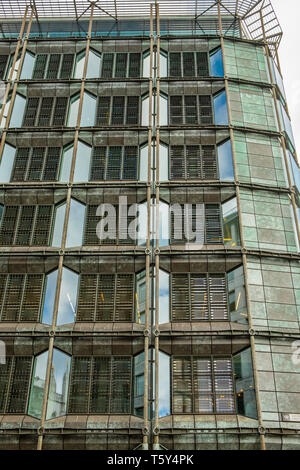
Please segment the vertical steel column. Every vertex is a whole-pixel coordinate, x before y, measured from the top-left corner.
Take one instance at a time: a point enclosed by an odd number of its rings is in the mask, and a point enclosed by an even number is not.
[[[144,424],[142,450],[148,450],[149,446],[149,351],[150,329],[149,317],[150,307],[150,266],[152,255],[151,240],[151,199],[152,177],[152,138],[153,118],[152,114],[153,94],[153,5],[151,2],[150,7],[150,66],[149,89],[149,101],[148,144],[148,160],[147,195],[147,235],[145,255],[146,257],[146,290],[145,313],[144,346]]]
[[[160,27],[159,4],[156,2],[156,36],[157,40],[156,57],[156,119],[155,123],[156,129],[156,160],[155,164],[156,172],[156,179],[155,198],[156,202],[155,211],[155,228],[156,232],[155,236],[156,240],[155,253],[155,317],[154,338],[155,360],[155,403],[154,426],[153,432],[154,434],[153,450],[160,450],[159,441],[159,284],[160,251],[159,246],[160,238],[159,234],[160,230],[160,213],[159,209],[160,205],[160,156],[159,152],[160,138]]]
[[[247,258],[245,252],[245,246],[242,221],[242,214],[240,204],[240,195],[235,151],[234,144],[234,136],[232,124],[231,106],[230,101],[228,81],[226,66],[226,64],[223,29],[220,3],[218,3],[218,15],[220,39],[223,59],[224,75],[228,112],[229,128],[232,151],[235,181],[237,204],[239,219],[241,243],[243,255],[242,256],[245,281],[245,288],[249,326],[249,331],[253,332],[252,323],[250,308],[248,285]],[[264,427],[263,425],[262,414],[259,391],[259,381],[257,367],[255,344],[254,336],[250,335],[251,354],[252,356],[254,379],[255,389],[258,419],[260,431],[263,431]],[[261,450],[266,450],[265,439],[263,432],[260,432],[260,438]]]
[[[43,442],[43,429],[46,418],[48,395],[49,391],[51,371],[53,355],[55,332],[58,313],[58,309],[62,278],[63,268],[64,253],[66,241],[71,200],[72,186],[78,143],[80,125],[85,84],[90,44],[94,10],[94,5],[92,2],[91,7],[91,12],[89,22],[89,26],[87,38],[86,52],[83,73],[78,111],[76,129],[74,137],[74,142],[70,178],[70,182],[68,186],[68,191],[67,195],[65,216],[61,248],[59,258],[58,276],[57,281],[52,323],[50,334],[47,368],[46,374],[44,396],[42,414],[40,425],[40,430],[38,438],[38,443],[37,450],[41,450]]]

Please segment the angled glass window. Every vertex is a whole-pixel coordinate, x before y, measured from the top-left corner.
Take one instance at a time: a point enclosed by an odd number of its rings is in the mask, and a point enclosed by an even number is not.
[[[210,62],[210,75],[216,77],[224,77],[223,59],[222,52],[221,48],[217,48],[219,49],[214,50],[209,54]]]
[[[159,324],[168,323],[169,321],[169,303],[170,279],[169,273],[159,269]],[[136,318],[136,322],[140,324],[145,324],[146,292],[146,271],[144,270],[136,275],[135,304]],[[152,322],[154,325],[155,319],[155,306],[152,302],[152,290],[150,286],[150,307],[152,304],[152,309],[153,315]],[[155,290],[156,286],[155,281],[155,268],[153,278],[151,269],[150,274],[151,278],[149,283],[153,282],[153,297],[155,300]]]
[[[5,128],[6,124],[6,121],[8,113],[11,100],[11,99],[10,95],[7,99],[6,104],[5,104],[0,128]],[[1,111],[1,107],[0,109]],[[3,107],[3,104],[2,105]]]
[[[90,94],[91,93],[84,92],[82,108],[81,120],[80,125],[82,127],[87,127],[94,126],[95,121],[96,103],[96,97]],[[71,98],[70,103],[67,125],[71,127],[76,127],[77,123],[79,106],[80,95],[78,94]]]
[[[150,53],[148,52],[143,55],[143,71],[142,76],[145,78],[149,78],[150,76]]]
[[[64,267],[63,268],[62,279],[61,283],[59,303],[58,307],[57,326],[61,325],[73,323],[75,320],[75,316],[77,301],[78,279],[79,275]]]
[[[270,57],[271,62],[273,79],[272,82],[277,85],[283,98],[286,100],[286,96],[284,86],[283,79],[280,73],[274,60]]]
[[[148,181],[148,145],[146,145],[140,148],[139,167],[139,180],[142,181]],[[152,164],[151,166],[153,171],[153,149],[152,151]]]
[[[145,324],[145,320],[146,298],[146,271],[144,270],[136,275],[136,284],[135,299],[136,321],[139,324]]]
[[[162,94],[160,94],[159,101],[159,125],[162,126],[167,126],[168,124],[168,99],[166,95]]]
[[[69,182],[70,178],[70,174],[72,161],[73,153],[73,145],[65,147],[64,146],[63,152],[61,165],[60,172],[59,181],[64,182]]]
[[[234,172],[232,154],[232,150],[231,141],[227,140],[217,146],[218,161],[219,173],[219,177],[221,181],[234,181]]]
[[[240,233],[238,212],[237,203],[237,198],[233,198],[228,201],[222,204],[223,224],[224,244],[233,247],[241,245],[240,238]]]
[[[161,181],[168,181],[169,177],[169,161],[168,150],[169,152],[168,146],[163,144],[159,144],[159,168],[160,166],[159,179]],[[139,181],[148,181],[148,144],[140,148]],[[151,178],[154,182],[156,179],[156,164],[155,160],[156,146],[152,145],[152,150],[151,176]]]
[[[17,93],[16,95],[14,104],[9,125],[9,128],[17,128],[22,127],[23,117],[25,109],[26,104],[26,100],[24,97]],[[4,128],[6,125],[6,121],[9,110],[11,99],[11,97],[9,97],[5,105],[3,116],[1,124],[1,128]]]
[[[47,367],[48,357],[48,351],[46,351],[35,358],[33,374],[32,378],[30,394],[28,408],[28,413],[29,415],[40,419],[42,415],[43,402],[44,398],[45,386]]]
[[[56,247],[61,247],[62,243],[62,238],[64,225],[66,206],[66,202],[65,202],[55,207],[55,211],[54,222],[53,226],[52,239],[51,246]]]
[[[11,178],[12,169],[14,164],[14,160],[16,151],[16,148],[8,144],[5,144],[4,147],[1,160],[0,167],[0,182],[5,183],[6,183],[10,182]]]
[[[160,76],[161,78],[169,76],[168,75],[168,58],[166,53],[161,52],[160,55]]]
[[[295,244],[291,243],[294,245],[296,245],[297,252],[299,252],[300,250],[298,235],[297,227],[296,218],[298,219],[298,226],[300,222],[299,217],[299,207],[297,208],[296,215],[297,213],[296,217],[295,214],[292,203],[291,205],[290,203],[290,211],[292,222],[293,227]]]
[[[43,306],[42,308],[41,323],[45,324],[50,325],[52,324],[55,299],[57,283],[58,270],[55,270],[46,276],[46,280],[44,286]]]
[[[248,317],[246,300],[245,289],[245,283],[243,266],[238,266],[240,267],[234,269],[227,273],[227,281],[228,295],[229,307],[230,321],[244,324],[248,324]]]
[[[227,101],[226,94],[225,90],[213,96],[214,110],[215,125],[228,125],[228,116]]]
[[[91,154],[92,148],[80,141],[78,143],[76,158],[74,174],[73,182],[85,182],[89,180],[90,167],[91,161]]]
[[[17,59],[15,65],[12,75],[11,80],[15,80],[16,78],[20,63],[21,54],[19,54]],[[6,76],[6,80],[8,80],[10,75],[14,58],[14,54],[12,54],[10,58],[9,63],[7,70]]]
[[[27,51],[25,54],[25,59],[24,57],[23,65],[20,77],[21,80],[28,80],[32,78],[33,71],[35,62],[35,56],[29,52]]]
[[[82,245],[83,235],[85,216],[85,212],[86,206],[79,202],[74,199],[71,199],[67,234],[66,243],[66,247],[74,247]]]
[[[54,348],[53,354],[51,371],[48,398],[46,419],[52,419],[66,414],[67,405],[68,397],[68,392],[70,372],[70,368],[71,358],[70,356]]]
[[[283,105],[280,100],[277,100],[279,111],[281,126],[285,132],[291,145],[292,145],[293,149],[295,149],[295,142],[292,127],[291,122],[287,113]]]
[[[171,395],[170,384],[171,380],[170,369],[170,356],[160,351],[159,352],[159,359],[158,363],[159,373],[159,418],[169,415],[171,411]],[[153,376],[154,390],[155,388],[155,367],[153,372]]]
[[[85,62],[85,56],[86,52],[85,50],[76,55],[76,60],[74,72],[74,78],[79,79],[81,79],[83,75],[84,64]]]
[[[168,98],[165,94],[160,94],[159,101],[159,125],[162,126],[168,125]],[[149,96],[145,95],[142,99],[142,113],[141,126],[149,126]],[[152,117],[153,123],[156,118],[157,120],[156,107],[157,109],[156,102],[156,96],[153,95],[152,100]]]
[[[257,412],[255,390],[252,363],[251,347],[233,356],[233,366],[235,390],[236,405],[237,413],[252,419],[257,419]]]
[[[89,54],[87,72],[86,78],[99,78],[100,76],[100,70],[101,58],[99,54],[90,49]]]
[[[170,243],[170,229],[169,204],[166,203],[162,201],[159,201],[159,246],[168,246]],[[155,234],[156,232],[156,204],[153,204],[153,211],[154,229]]]
[[[145,96],[143,97],[142,98],[142,112],[141,125],[144,126],[149,126],[149,96]],[[154,112],[154,98],[153,96],[152,103],[152,116]]]
[[[292,185],[296,188],[299,194],[300,194],[300,170],[291,152],[288,149],[287,154],[288,152],[288,158],[290,173]]]
[[[77,123],[79,106],[80,95],[78,94],[71,98],[70,103],[68,117],[67,122],[67,126],[72,127],[76,127]]]
[[[165,271],[159,269],[159,324],[167,323],[171,320],[169,318],[170,296],[170,274]],[[154,272],[154,276],[153,280],[154,284],[154,299],[155,297],[155,269]],[[155,313],[155,307],[154,310]]]

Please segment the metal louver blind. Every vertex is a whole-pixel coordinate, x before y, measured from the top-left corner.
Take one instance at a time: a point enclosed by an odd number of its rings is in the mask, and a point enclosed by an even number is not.
[[[114,316],[115,294],[115,284],[116,280],[115,275],[99,275],[98,278],[97,300],[96,311],[96,321],[114,321]]]
[[[194,394],[194,413],[213,413],[214,409],[213,390],[212,370],[211,363],[210,359],[195,357],[193,359],[193,372]]]
[[[186,77],[194,77],[196,76],[195,69],[195,59],[194,52],[183,52],[183,76]]]
[[[182,100],[182,96],[170,96],[170,124],[173,125],[179,124],[183,124],[183,119]]]
[[[51,226],[53,207],[48,205],[38,205],[37,208],[37,213],[34,231],[33,234],[33,242],[32,240],[33,245],[40,245],[38,246],[48,245]]]
[[[133,312],[134,280],[134,276],[130,274],[117,274],[116,298],[116,302],[115,321],[131,322],[133,319]]]
[[[4,321],[18,321],[19,319],[20,305],[21,307],[24,284],[24,280],[25,276],[20,274],[9,274],[7,281],[5,297],[4,299],[1,320]]]
[[[173,413],[192,413],[193,408],[192,379],[192,366],[190,357],[174,357],[172,363],[172,371],[173,409]]]
[[[133,180],[137,179],[137,174],[138,152],[138,147],[134,146],[126,146],[124,149],[124,157],[123,170],[122,179],[127,180]]]
[[[190,284],[191,306],[191,320],[193,321],[208,320],[209,317],[208,312],[208,292],[207,277],[204,273],[203,275],[199,274],[192,274],[190,277]]]
[[[215,393],[215,409],[216,413],[235,413],[234,394],[233,384],[232,367],[232,363],[231,359],[221,358],[223,359],[214,359],[213,362],[214,379]]]
[[[17,218],[19,210],[19,206],[5,206],[4,208],[1,225],[0,232],[0,245],[11,245],[13,244],[16,225],[17,223]]]
[[[10,383],[10,388],[8,396],[7,413],[17,413],[21,414],[25,413],[29,386],[32,366],[32,357],[28,357],[15,357],[12,366],[12,372],[11,370],[12,377]]]
[[[27,127],[34,126],[35,124],[36,117],[39,103],[39,98],[29,98],[27,102],[26,110],[25,110],[23,122],[23,127]]]
[[[198,124],[197,100],[197,96],[184,96],[185,116],[185,124]]]
[[[127,99],[127,105],[126,124],[129,125],[133,125],[138,124],[139,120],[139,97],[137,96],[128,96]]]
[[[84,244],[87,245],[97,245],[101,242],[100,241],[97,236],[96,229],[97,225],[99,221],[100,220],[98,216],[96,216],[96,212],[98,207],[97,205],[88,205],[86,211],[85,233],[84,234]]]
[[[186,146],[186,170],[187,178],[190,179],[201,179],[202,175],[201,168],[201,163],[200,146],[198,145],[196,146]]]
[[[111,400],[110,413],[130,413],[131,391],[131,359],[127,357],[116,357],[116,356],[112,358],[112,368],[111,391]]]
[[[127,53],[117,53],[116,56],[116,60],[115,77],[118,78],[124,78],[126,77],[127,65]]]
[[[114,125],[123,125],[124,123],[125,97],[123,96],[115,96],[113,97],[112,106],[112,111],[111,124]]]
[[[197,75],[201,77],[208,77],[209,75],[208,59],[208,55],[207,52],[198,52],[196,53],[197,61]]]
[[[1,315],[3,300],[4,298],[6,285],[7,279],[8,276],[0,274],[0,317],[1,319]]]
[[[98,100],[96,123],[97,126],[105,125],[109,125],[110,121],[110,97],[99,97]]]
[[[5,75],[6,68],[8,57],[8,55],[0,55],[0,80],[3,80]]]
[[[102,78],[112,78],[113,74],[113,68],[114,54],[110,53],[105,53],[103,54],[102,65]]]
[[[181,53],[171,53],[169,54],[170,74],[169,72],[170,77],[180,77],[182,76],[181,67]]]
[[[53,97],[46,97],[42,98],[41,104],[38,121],[38,126],[45,127],[46,127],[50,126],[52,111],[53,107],[54,99]]]
[[[33,321],[37,322],[39,317],[40,308],[42,295],[43,291],[44,275],[42,274],[27,274],[26,277],[23,298],[21,309],[20,321]]]
[[[187,274],[172,274],[171,284],[172,288],[172,321],[186,320],[190,320],[189,295],[189,278]]]
[[[222,243],[223,239],[222,234],[222,230],[220,216],[220,206],[217,204],[205,204],[205,222],[206,244],[213,244]]]
[[[16,155],[11,181],[25,181],[27,164],[29,160],[29,156],[30,148],[18,148]]]
[[[68,101],[68,97],[60,97],[56,98],[55,109],[54,107],[53,123],[52,121],[53,126],[63,126],[65,123],[65,119]]]
[[[47,150],[47,155],[44,167],[43,175],[42,180],[45,181],[56,181],[58,177],[58,171],[60,159],[61,152],[61,148],[59,147],[49,147]]]
[[[184,146],[171,146],[170,149],[170,167],[171,179],[183,179],[186,177],[185,170],[185,163]]]
[[[141,54],[139,53],[130,53],[129,56],[129,72],[128,74],[129,78],[136,78],[140,77],[141,59]]]
[[[97,291],[97,274],[81,274],[79,284],[77,307],[76,321],[94,321]]]
[[[111,392],[111,358],[107,357],[97,357],[93,359],[92,384],[91,389],[90,412],[93,413],[108,413],[110,408],[110,399],[112,399]]]
[[[62,64],[61,68],[60,77],[62,79],[67,79],[71,78],[73,70],[74,58],[74,54],[63,54],[62,60]]]
[[[61,56],[60,54],[50,54],[49,62],[48,64],[48,68],[46,76],[47,79],[57,79],[58,77],[58,73],[60,64]]]
[[[104,180],[105,173],[106,159],[106,153],[107,147],[103,146],[99,147],[94,147],[93,150],[92,158],[91,173],[90,179],[93,181],[102,180]]]
[[[216,150],[214,145],[204,145],[206,146],[202,146],[202,157],[203,179],[216,179],[218,178],[217,167],[216,154]]]
[[[212,273],[209,277],[209,300],[210,306],[211,320],[228,320],[228,307],[227,302],[226,281],[225,276],[221,275],[212,275]]]
[[[46,68],[47,60],[48,57],[47,54],[38,54],[36,58],[35,63],[33,74],[33,79],[43,79],[44,77]]]
[[[204,125],[208,124],[208,125],[213,123],[212,118],[212,113],[211,96],[207,95],[209,96],[199,96],[200,116],[200,124]]]
[[[34,147],[32,150],[31,157],[28,170],[28,174],[26,180],[33,181],[40,181],[44,163],[44,161],[45,147]]]
[[[35,206],[21,206],[20,210],[20,214],[18,226],[16,234],[15,244],[21,246],[30,245],[34,219],[35,211]]]
[[[11,372],[13,358],[8,356],[6,358],[5,364],[1,364],[0,385],[0,413],[4,415],[6,408],[7,394]]]
[[[71,362],[71,366],[70,385],[69,390],[68,413],[89,413],[89,396],[90,384],[91,362],[91,357],[73,357]]]

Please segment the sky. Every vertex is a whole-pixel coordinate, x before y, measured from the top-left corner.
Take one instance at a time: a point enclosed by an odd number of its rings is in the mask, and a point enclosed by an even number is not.
[[[281,26],[283,31],[283,37],[279,49],[279,53],[281,68],[283,76],[287,98],[288,106],[291,117],[293,130],[299,159],[300,153],[300,68],[299,37],[299,31],[300,9],[300,0],[271,0]]]

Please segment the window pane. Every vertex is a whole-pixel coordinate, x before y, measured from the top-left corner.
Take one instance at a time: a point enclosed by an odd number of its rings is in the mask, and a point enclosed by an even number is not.
[[[233,181],[234,179],[234,171],[232,158],[232,154],[231,141],[229,140],[217,146],[218,152],[218,158],[219,174],[220,180],[227,181]]]
[[[81,123],[80,125],[83,127],[87,127],[94,126],[95,121],[96,103],[96,98],[91,95],[87,93],[84,93],[83,104],[82,108]]]
[[[141,417],[143,416],[144,398],[144,352],[137,355],[134,359],[134,414]]]
[[[77,97],[73,97],[70,102],[69,113],[68,118],[67,125],[71,127],[75,127],[77,124],[78,113],[79,105],[79,96],[75,96]]]
[[[37,418],[41,418],[43,404],[45,383],[46,377],[47,366],[48,356],[48,350],[35,358],[33,375],[30,394],[28,409],[28,414]]]
[[[159,101],[160,108],[159,113],[159,124],[162,126],[167,126],[168,124],[168,102],[167,98],[161,95],[160,94]]]
[[[85,205],[80,203],[72,198],[71,200],[70,210],[69,217],[68,228],[67,232],[66,247],[70,247],[81,246],[82,244],[83,233],[85,216]]]
[[[149,126],[149,97],[148,97],[142,100],[142,120],[141,125],[144,126]],[[153,112],[153,109],[152,110]]]
[[[159,180],[162,181],[168,181],[169,177],[169,173],[168,162],[169,158],[168,157],[168,147],[165,145],[161,145],[160,143],[159,148]]]
[[[149,78],[150,76],[150,54],[144,56],[143,61],[143,77],[145,78]]]
[[[166,354],[162,352],[159,352],[159,417],[166,416],[170,414],[170,357]]]
[[[214,108],[215,124],[218,125],[228,125],[228,116],[227,105],[226,92],[224,91],[219,94],[215,96],[214,97]]]
[[[52,419],[56,417],[65,415],[66,411],[68,394],[69,377],[70,373],[70,362],[71,358],[66,354],[54,348],[53,355],[49,388],[47,411],[46,419]]]
[[[229,301],[230,321],[244,324],[248,324],[248,318],[245,291],[244,282],[245,284],[243,267],[241,266],[227,273],[227,277],[228,295]]]
[[[210,53],[210,64],[211,76],[219,77],[223,77],[224,75],[223,62],[222,52],[221,48],[216,51]]]
[[[14,164],[14,161],[16,150],[15,148],[8,144],[5,144],[4,147],[1,161],[0,166],[0,182],[6,183],[10,182],[12,169]]]
[[[239,353],[233,357],[233,365],[235,384],[236,399],[237,413],[250,418],[257,419],[257,415],[255,391],[253,373],[252,364],[251,349],[249,348]]]
[[[139,180],[142,181],[148,181],[148,145],[140,149],[140,153],[139,172]]]
[[[53,234],[52,235],[52,241],[51,246],[57,247],[61,247],[62,241],[62,237],[65,217],[66,203],[65,203],[57,207],[56,208],[55,213]]]
[[[87,72],[86,78],[99,78],[100,76],[100,56],[97,54],[90,50],[89,53],[88,63]]]
[[[60,295],[58,310],[57,325],[61,325],[75,322],[75,317],[77,298],[78,275],[66,268],[63,268],[62,280],[61,284]]]
[[[26,103],[26,99],[20,95],[16,94],[15,102],[14,104],[10,122],[9,127],[11,128],[15,128],[22,127],[22,124],[25,107]]]
[[[222,204],[223,220],[223,224],[224,244],[234,247],[235,246],[240,246],[240,236],[239,221],[237,205],[237,200],[238,199],[234,198]]]
[[[64,149],[62,159],[60,174],[59,181],[65,182],[69,182],[70,177],[70,173],[72,161],[73,153],[73,146],[70,147],[66,149]]]
[[[160,54],[160,77],[167,77],[168,75],[168,71],[167,67],[168,61],[167,56],[163,54]]]
[[[30,79],[32,78],[32,76],[35,60],[35,56],[32,54],[28,52],[26,52],[23,64],[22,71],[20,77],[21,80]]]
[[[46,281],[44,289],[44,296],[41,323],[45,324],[50,325],[52,324],[54,304],[56,291],[58,270],[56,270],[46,276]]]
[[[145,323],[145,319],[146,297],[146,273],[147,272],[143,271],[141,273],[137,274],[136,279],[136,291],[135,295],[136,317],[136,322],[140,324],[144,324]]]
[[[159,323],[161,324],[170,322],[169,321],[169,307],[170,303],[169,294],[169,280],[170,276],[167,272],[160,270],[159,273]]]
[[[83,182],[88,181],[89,177],[90,168],[91,154],[91,147],[79,141],[78,144],[76,159],[74,175],[73,181],[76,182]]]
[[[74,77],[75,78],[79,79],[82,78],[83,74],[84,65],[85,59],[85,52],[83,52],[78,55],[76,59],[76,63]]]

